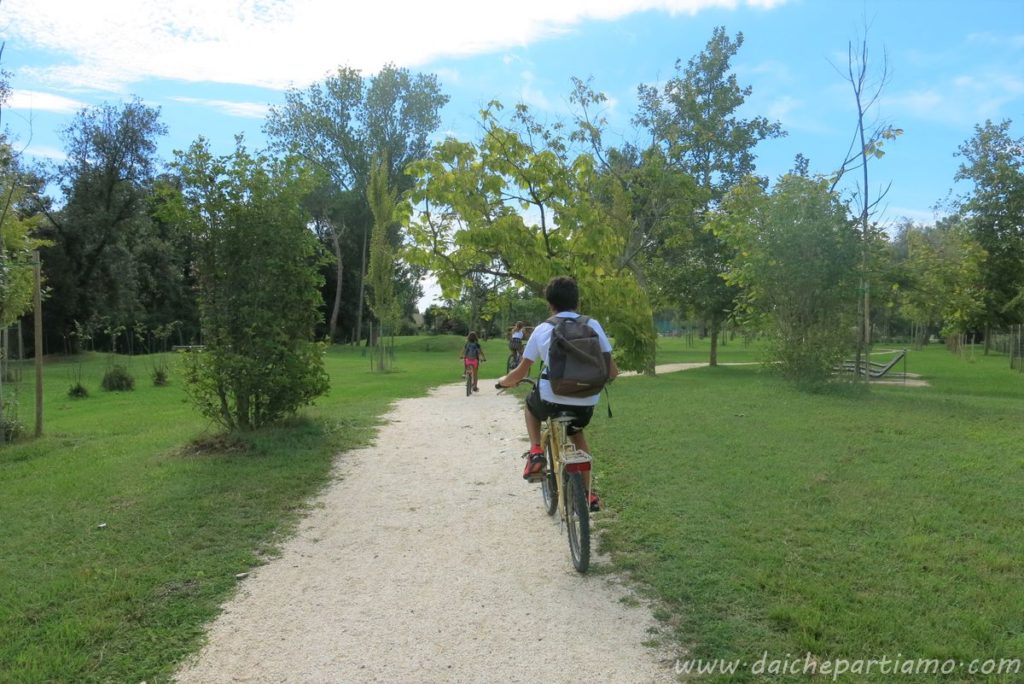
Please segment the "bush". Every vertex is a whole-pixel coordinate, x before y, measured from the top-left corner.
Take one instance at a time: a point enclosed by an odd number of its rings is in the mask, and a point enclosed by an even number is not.
[[[130,391],[134,390],[134,378],[124,366],[120,365],[114,365],[105,372],[102,382],[103,389],[107,391]]]
[[[87,398],[89,393],[86,387],[80,383],[75,383],[69,387],[68,394],[69,397],[74,399]]]
[[[24,432],[24,425],[16,416],[10,415],[0,416],[0,430],[2,430],[3,440],[6,444],[12,442],[19,438]]]
[[[167,386],[169,383],[169,377],[166,369],[162,368],[155,368],[152,373],[152,379],[154,386]]]
[[[328,390],[328,377],[323,366],[324,346],[311,341],[320,316],[322,277],[319,270],[318,243],[308,227],[309,219],[303,207],[310,180],[294,159],[276,160],[250,156],[240,143],[234,155],[213,158],[199,143],[179,162],[194,221],[205,229],[197,250],[201,317],[205,349],[184,354],[185,389],[202,414],[231,430],[250,430],[286,417]]]

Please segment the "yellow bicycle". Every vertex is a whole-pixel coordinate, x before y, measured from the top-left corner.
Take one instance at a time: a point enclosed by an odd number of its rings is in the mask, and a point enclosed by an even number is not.
[[[588,571],[590,559],[590,486],[592,479],[583,476],[592,472],[592,458],[590,454],[576,448],[567,434],[567,426],[574,420],[571,413],[561,413],[546,420],[542,425],[541,444],[544,450],[546,461],[545,467],[532,481],[540,481],[545,510],[548,515],[554,515],[557,510],[566,526],[571,559],[574,567],[581,574]],[[535,387],[535,381],[525,377],[523,381]]]

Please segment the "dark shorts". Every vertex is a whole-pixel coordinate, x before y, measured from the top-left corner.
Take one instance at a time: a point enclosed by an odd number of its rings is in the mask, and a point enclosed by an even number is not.
[[[526,407],[534,417],[541,421],[564,412],[572,414],[574,418],[567,428],[568,435],[575,434],[583,430],[589,423],[592,417],[594,406],[581,406],[558,404],[545,401],[540,398],[539,390],[535,388],[526,398]]]

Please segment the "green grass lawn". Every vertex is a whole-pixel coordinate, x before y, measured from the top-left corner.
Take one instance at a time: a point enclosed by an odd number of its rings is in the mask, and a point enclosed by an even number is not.
[[[611,388],[615,419],[598,410],[590,434],[597,457],[597,483],[609,509],[602,521],[606,549],[656,598],[679,643],[700,657],[756,659],[763,653],[824,658],[934,657],[963,659],[1024,656],[1024,505],[1024,376],[1006,370],[1005,357],[961,359],[937,347],[909,354],[908,369],[929,379],[931,388],[890,386],[814,395],[798,393],[753,366],[731,366],[652,377],[623,378]],[[368,443],[389,402],[460,378],[462,340],[451,336],[400,339],[394,372],[374,373],[361,349],[334,347],[327,356],[332,392],[287,425],[228,440],[192,410],[175,372],[169,387],[151,386],[149,359],[130,360],[137,381],[134,393],[105,393],[98,388],[107,356],[90,355],[80,364],[90,399],[66,397],[78,362],[58,360],[47,364],[46,437],[0,450],[0,681],[163,681],[201,642],[204,626],[238,584],[235,577],[272,555],[314,495],[329,481],[332,454]],[[707,360],[707,341],[662,340],[658,363]],[[722,363],[757,361],[758,349],[736,338],[719,349]],[[487,342],[483,377],[500,375],[507,354],[502,340]],[[30,408],[22,408],[22,419],[31,426]]]
[[[275,544],[291,529],[307,500],[329,481],[332,455],[370,441],[379,416],[395,398],[422,395],[428,387],[460,379],[460,338],[413,338],[400,341],[393,373],[372,373],[364,350],[336,346],[325,361],[333,382],[330,394],[287,425],[227,441],[191,408],[172,360],[171,386],[154,388],[149,378],[153,361],[139,356],[128,361],[137,383],[134,392],[110,393],[99,389],[109,357],[87,354],[82,362],[58,360],[46,364],[45,437],[0,448],[0,681],[158,681],[167,677],[181,657],[198,647],[206,623],[237,585],[235,577],[273,553]],[[32,427],[31,373],[26,373],[21,419]],[[66,395],[78,368],[91,397],[73,400]],[[503,365],[503,343],[494,340],[485,347]]]
[[[679,641],[697,657],[757,660],[766,650],[770,657],[889,658],[1024,658],[1024,419],[1024,375],[1007,370],[1006,357],[961,359],[938,347],[910,353],[907,370],[924,375],[932,387],[873,386],[869,392],[845,391],[815,395],[799,393],[753,367],[708,368],[661,376],[624,379],[614,385],[615,419],[596,422],[590,440],[598,456],[598,483],[613,514],[604,525],[604,547],[659,599]]]

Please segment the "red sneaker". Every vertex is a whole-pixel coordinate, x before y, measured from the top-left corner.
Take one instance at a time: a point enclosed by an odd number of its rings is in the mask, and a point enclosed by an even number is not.
[[[526,462],[523,473],[523,478],[528,480],[535,479],[541,474],[546,464],[546,459],[543,452],[532,453],[528,452],[524,455]]]
[[[596,512],[600,511],[601,507],[601,500],[595,493],[591,492],[588,496],[589,511]]]

